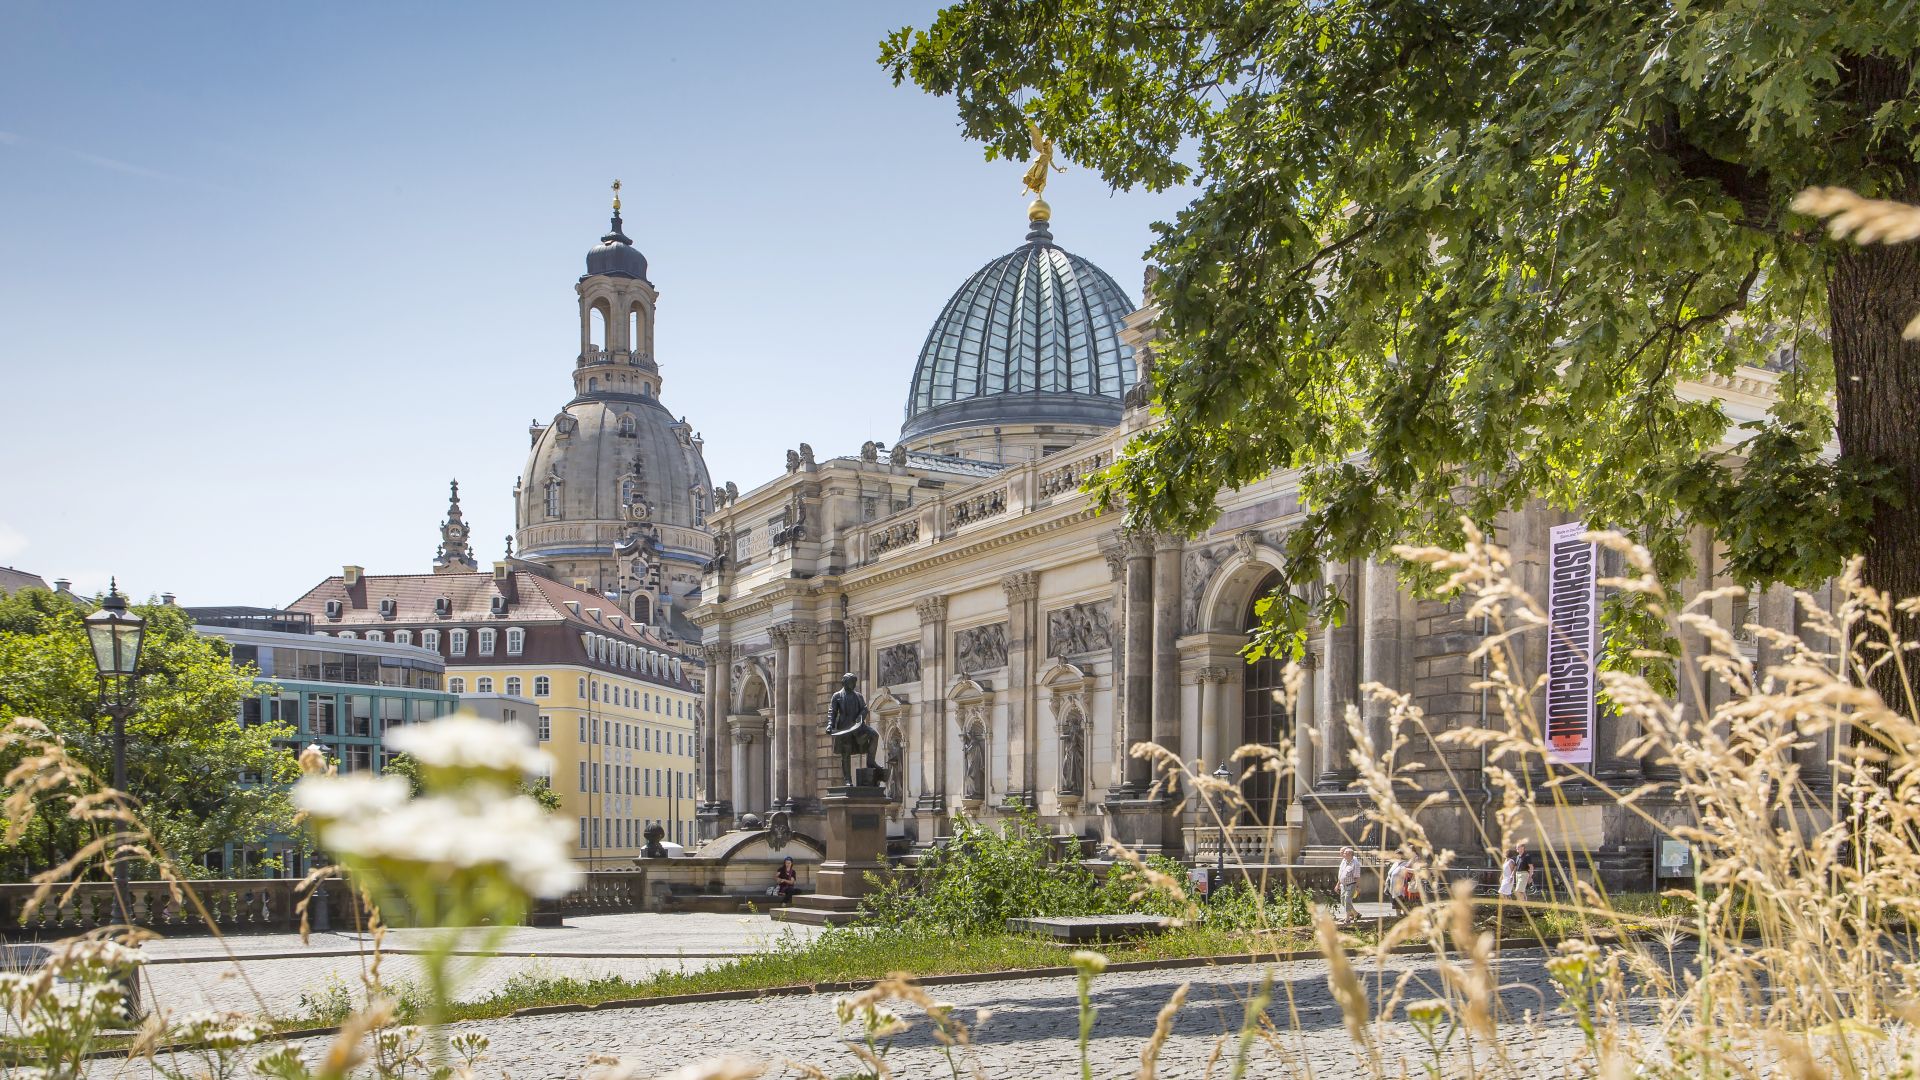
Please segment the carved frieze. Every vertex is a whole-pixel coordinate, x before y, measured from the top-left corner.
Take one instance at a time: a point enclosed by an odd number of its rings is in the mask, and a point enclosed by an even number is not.
[[[920,661],[917,643],[907,642],[883,647],[877,653],[878,685],[887,686],[918,682],[921,676]]]
[[[956,660],[959,671],[965,675],[1005,667],[1007,662],[1007,623],[1000,622],[961,630],[954,634]]]
[[[1047,618],[1047,655],[1061,657],[1074,656],[1111,649],[1113,644],[1112,607],[1111,600],[1078,604],[1048,612]]]

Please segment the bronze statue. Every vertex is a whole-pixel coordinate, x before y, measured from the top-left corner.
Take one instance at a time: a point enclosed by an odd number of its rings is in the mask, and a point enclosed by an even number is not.
[[[853,786],[855,778],[851,760],[855,753],[866,755],[866,767],[860,771],[869,786],[885,782],[885,770],[879,766],[875,756],[880,740],[879,733],[868,721],[868,705],[856,688],[857,676],[849,672],[843,676],[842,687],[831,698],[824,732],[831,737],[833,750],[839,755],[843,785]]]

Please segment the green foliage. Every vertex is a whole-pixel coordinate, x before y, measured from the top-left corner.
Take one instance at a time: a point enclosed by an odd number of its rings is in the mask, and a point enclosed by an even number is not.
[[[1155,405],[1162,419],[1090,486],[1107,506],[1124,505],[1129,523],[1195,533],[1215,520],[1217,493],[1296,467],[1307,517],[1288,539],[1290,585],[1309,583],[1327,561],[1377,553],[1393,542],[1455,545],[1463,514],[1484,528],[1531,497],[1642,539],[1669,581],[1688,569],[1687,525],[1716,527],[1739,579],[1811,584],[1836,572],[1844,555],[1869,546],[1877,509],[1900,504],[1890,478],[1920,466],[1914,453],[1898,461],[1820,458],[1833,429],[1826,396],[1868,392],[1835,377],[1830,342],[1892,341],[1906,316],[1869,289],[1829,308],[1830,269],[1845,255],[1784,208],[1802,187],[1835,183],[1894,198],[1920,190],[1920,97],[1911,92],[1920,21],[1895,0],[1766,0],[1721,4],[1389,0],[1356,6],[1269,0],[1058,0],[1036,5],[966,0],[883,42],[881,62],[895,78],[956,99],[962,129],[995,156],[1024,154],[1031,117],[1068,156],[1118,187],[1194,185],[1194,197],[1147,253],[1158,267]],[[1781,401],[1737,468],[1714,456],[1730,425],[1721,404],[1682,385],[1731,375],[1740,364],[1787,360]],[[1304,617],[1293,601],[1277,605],[1267,646],[1295,648]]]
[[[398,753],[392,755],[382,770],[384,774],[398,776],[407,780],[411,795],[417,799],[425,793],[425,785],[419,764],[410,754]],[[519,793],[532,799],[548,812],[556,811],[560,805],[560,797],[544,776],[520,780]]]
[[[298,773],[293,757],[272,743],[296,734],[285,725],[240,725],[240,701],[259,692],[251,680],[252,669],[236,670],[225,642],[193,633],[187,614],[168,605],[141,605],[133,608],[147,623],[137,678],[136,711],[128,718],[128,791],[143,804],[142,816],[162,844],[190,872],[197,870],[196,856],[233,844],[257,843],[273,832],[294,832],[287,787]],[[64,596],[39,589],[0,597],[0,722],[27,715],[43,721],[103,783],[112,777],[111,722],[98,709],[98,679],[81,621],[86,612]],[[58,864],[91,836],[89,825],[68,819],[62,804],[43,800],[19,845],[0,854],[14,879]],[[259,777],[264,783],[241,783],[242,772]]]
[[[1005,820],[999,831],[966,818],[957,819],[952,841],[923,855],[917,868],[877,882],[878,888],[864,899],[867,921],[877,925],[964,933],[1003,930],[1007,919],[1043,915],[1061,916],[1091,914],[1100,889],[1091,873],[1076,859],[1056,859],[1054,841],[1029,809]]]

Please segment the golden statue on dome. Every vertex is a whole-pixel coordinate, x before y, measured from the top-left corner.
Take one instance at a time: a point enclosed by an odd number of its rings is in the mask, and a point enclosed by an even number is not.
[[[1052,140],[1044,136],[1037,124],[1030,120],[1029,125],[1033,157],[1023,176],[1023,192],[1032,192],[1036,197],[1030,208],[1030,219],[1042,221],[1050,218],[1050,209],[1042,196],[1049,179],[1049,171],[1064,172],[1064,167],[1053,164],[1055,148]]]

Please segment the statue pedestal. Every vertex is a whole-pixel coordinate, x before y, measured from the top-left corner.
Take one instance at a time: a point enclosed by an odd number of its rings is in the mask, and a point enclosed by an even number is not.
[[[791,906],[772,909],[771,916],[777,921],[819,925],[842,925],[856,918],[860,898],[869,890],[866,873],[886,871],[886,815],[889,804],[884,787],[855,785],[831,788],[821,802],[827,820],[826,855],[815,874],[816,892],[796,896]]]
[[[1162,854],[1177,858],[1182,856],[1178,823],[1175,817],[1175,801],[1165,797],[1130,797],[1126,793],[1108,796],[1103,805],[1108,819],[1108,835],[1141,855]]]

